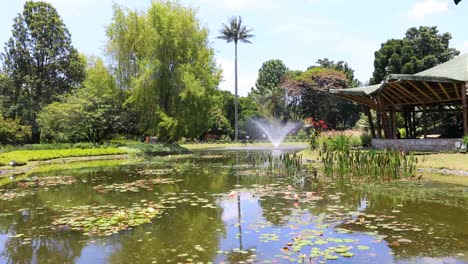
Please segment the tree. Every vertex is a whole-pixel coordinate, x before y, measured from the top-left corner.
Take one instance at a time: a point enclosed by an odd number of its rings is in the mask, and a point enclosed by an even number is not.
[[[266,90],[280,87],[282,82],[288,71],[288,69],[285,65],[282,60],[270,60],[263,63],[259,71],[258,77],[256,83],[256,93],[261,94]]]
[[[193,138],[205,133],[210,125],[210,106],[212,102],[212,95],[219,83],[220,77],[220,71],[216,65],[214,58],[214,52],[209,43],[207,29],[202,27],[196,17],[196,10],[186,8],[175,2],[166,1],[160,2],[154,1],[146,12],[138,12],[130,10],[123,10],[115,5],[113,21],[107,28],[107,34],[109,38],[108,49],[118,84],[120,88],[129,90],[131,94],[129,100],[133,102],[139,113],[140,127],[143,132],[155,134],[162,140],[175,141],[184,136]]]
[[[266,116],[272,117],[276,119],[280,117],[285,107],[285,90],[280,87],[275,87],[269,86],[263,88],[263,92],[254,94],[255,100],[262,111]]]
[[[125,109],[122,105],[122,101],[121,91],[117,88],[115,79],[109,72],[100,58],[90,57],[88,60],[87,79],[83,82],[83,87],[79,89],[72,94],[66,96],[62,102],[55,102],[46,106],[38,115],[38,123],[41,129],[41,139],[46,142],[70,142],[87,141],[95,143],[99,143],[113,134],[123,131],[128,125],[125,118],[131,110]]]
[[[239,17],[231,17],[228,22],[228,25],[223,23],[220,33],[221,35],[217,38],[226,40],[229,43],[234,41],[235,47],[235,141],[239,140],[238,139],[239,128],[238,125],[238,90],[237,57],[237,45],[239,41],[246,43],[251,43],[250,38],[254,37],[254,35],[249,33],[253,30],[251,29],[247,29],[246,25],[242,25],[242,19],[239,15]]]
[[[313,67],[301,74],[295,73],[288,74],[283,86],[287,93],[289,98],[289,102],[294,102],[295,106],[300,113],[300,118],[312,117],[315,119],[323,119],[329,127],[333,129],[353,127],[355,123],[359,118],[359,111],[356,105],[350,102],[333,96],[329,94],[329,89],[340,89],[349,87],[348,78],[345,73],[334,69],[327,69],[320,67]]]
[[[346,74],[348,80],[349,86],[350,87],[356,87],[360,84],[359,80],[355,78],[354,74],[354,70],[350,67],[349,66],[347,62],[343,61],[339,61],[335,63],[334,61],[330,61],[327,57],[323,59],[319,59],[317,62],[318,66],[324,68],[328,69],[332,69],[340,71]],[[313,66],[308,68],[309,69],[317,66]]]
[[[373,76],[370,81],[371,84],[377,84],[382,82],[390,73],[397,74],[413,74],[428,69],[451,59],[460,54],[458,50],[449,47],[449,43],[452,37],[450,33],[439,34],[439,31],[436,26],[431,27],[422,26],[418,28],[413,27],[407,30],[405,37],[402,39],[391,39],[381,45],[381,48],[375,52],[374,68]]]
[[[32,141],[38,144],[40,137],[40,131],[36,121],[37,113],[46,105],[58,100],[60,96],[69,92],[80,85],[85,76],[85,66],[76,49],[72,46],[70,34],[54,7],[48,3],[28,1],[24,6],[24,10],[14,20],[12,36],[6,44],[5,51],[2,55],[5,73],[12,79],[14,88],[10,97],[12,108],[12,116],[19,117],[32,127]]]

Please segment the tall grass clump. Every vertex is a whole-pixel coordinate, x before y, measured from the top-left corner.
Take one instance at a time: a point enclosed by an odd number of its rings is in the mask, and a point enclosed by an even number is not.
[[[341,146],[341,149],[328,149],[319,154],[324,166],[324,173],[326,177],[341,179],[349,179],[359,181],[387,181],[403,179],[414,177],[416,170],[417,159],[413,153],[408,153],[391,150],[379,151],[374,150],[364,151],[358,150],[352,151]]]
[[[289,176],[298,176],[302,170],[302,155],[296,153],[292,154],[285,153],[275,157],[272,153],[261,153],[261,154],[248,155],[248,160],[255,170],[256,169],[265,170],[268,175]]]

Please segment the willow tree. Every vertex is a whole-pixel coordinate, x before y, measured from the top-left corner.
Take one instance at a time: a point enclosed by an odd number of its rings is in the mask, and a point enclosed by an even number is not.
[[[210,123],[209,113],[213,92],[220,82],[220,71],[217,67],[214,58],[214,52],[208,40],[208,30],[200,25],[195,10],[184,7],[177,3],[168,1],[158,2],[154,1],[146,12],[138,12],[131,10],[124,10],[117,6],[114,7],[114,14],[112,23],[108,26],[107,33],[109,38],[108,47],[108,52],[114,63],[114,69],[118,84],[123,89],[130,89],[131,99],[140,113],[140,123],[142,131],[156,134],[162,139],[169,141],[175,141],[184,136],[193,138],[202,134],[206,131]]]

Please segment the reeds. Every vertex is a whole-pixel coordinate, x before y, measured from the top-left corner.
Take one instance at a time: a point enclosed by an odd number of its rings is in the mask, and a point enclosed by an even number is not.
[[[414,176],[416,170],[417,158],[411,153],[400,152],[391,150],[379,151],[374,150],[366,151],[362,151],[358,150],[354,151],[345,148],[344,150],[340,149],[336,150],[325,150],[319,154],[324,166],[324,174],[328,177],[342,179],[348,179],[360,181],[386,181],[410,178]]]
[[[249,155],[248,158],[249,163],[256,169],[265,170],[268,175],[289,176],[298,176],[302,170],[302,155],[294,153],[295,154],[284,153],[276,156],[271,153],[260,153],[262,154]]]

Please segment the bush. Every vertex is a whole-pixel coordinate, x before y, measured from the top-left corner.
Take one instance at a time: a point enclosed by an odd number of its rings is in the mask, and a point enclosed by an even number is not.
[[[3,119],[0,115],[0,145],[13,144],[20,144],[25,143],[29,141],[31,137],[31,130],[30,126],[24,126],[20,124],[20,120],[16,119]]]
[[[371,147],[371,143],[372,139],[371,135],[370,135],[366,133],[362,133],[360,137],[361,141],[361,145],[364,147]]]
[[[4,153],[0,154],[0,166],[8,165],[9,161],[15,161],[17,165],[21,165],[25,164],[29,161],[50,160],[50,159],[70,157],[95,156],[106,155],[124,154],[127,152],[123,150],[115,148],[102,148],[86,149],[74,148],[72,149],[66,149],[44,150],[21,150]]]
[[[307,134],[304,129],[302,129],[298,132],[297,137],[297,139],[302,142],[307,141],[308,136],[307,135]]]

